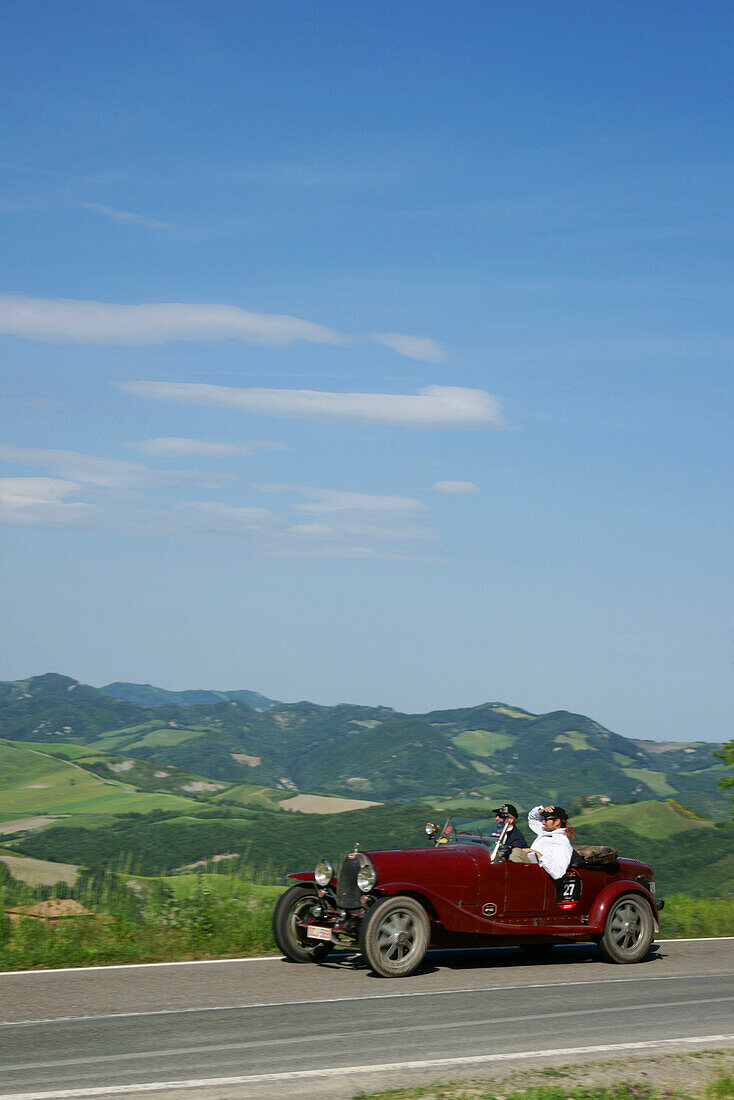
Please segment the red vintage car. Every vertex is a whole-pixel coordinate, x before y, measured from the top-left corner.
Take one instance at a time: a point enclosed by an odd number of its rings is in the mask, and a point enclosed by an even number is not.
[[[346,856],[337,877],[329,860],[321,860],[313,871],[288,875],[296,882],[277,901],[272,924],[275,941],[285,956],[296,962],[320,962],[336,947],[360,950],[375,973],[385,977],[405,977],[420,968],[429,947],[515,946],[540,957],[555,944],[595,941],[605,961],[630,964],[645,959],[659,926],[660,899],[656,901],[653,868],[636,860],[619,857],[615,848],[575,848],[571,866],[562,879],[554,881],[540,865],[509,862],[501,842],[491,838],[494,822],[487,828],[450,819],[441,829],[428,823],[429,848],[362,852],[357,848]]]

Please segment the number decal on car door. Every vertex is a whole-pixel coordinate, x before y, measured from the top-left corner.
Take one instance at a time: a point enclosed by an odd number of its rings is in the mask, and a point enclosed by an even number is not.
[[[570,869],[561,879],[557,881],[555,889],[557,902],[560,908],[566,910],[573,909],[578,903],[581,897],[582,891],[582,878],[576,870]]]

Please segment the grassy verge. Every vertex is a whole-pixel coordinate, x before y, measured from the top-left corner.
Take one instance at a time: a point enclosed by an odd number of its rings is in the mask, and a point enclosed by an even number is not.
[[[734,1077],[727,1073],[721,1073],[712,1082],[704,1082],[688,1091],[682,1088],[657,1089],[641,1081],[629,1081],[598,1088],[586,1085],[548,1086],[543,1085],[522,1089],[509,1089],[501,1083],[483,1084],[451,1083],[392,1089],[385,1091],[355,1094],[354,1100],[729,1100],[734,1097]],[[562,1071],[548,1070],[547,1073],[563,1076]]]
[[[534,1081],[518,1082],[517,1075],[499,1080],[438,1082],[428,1085],[355,1093],[353,1100],[732,1100],[734,1096],[734,1080],[731,1057],[719,1052],[706,1051],[695,1054],[652,1059],[638,1064],[637,1074],[627,1075],[624,1080],[617,1079],[621,1069],[620,1063],[589,1067],[581,1072],[585,1080],[578,1080],[580,1067],[566,1066],[536,1070],[531,1076]],[[554,1078],[552,1084],[542,1078]]]
[[[674,895],[666,899],[666,903],[661,918],[661,935],[666,938],[704,937],[713,936],[734,936],[734,898],[696,898],[683,895]]]
[[[242,876],[226,876],[226,884],[219,883],[216,892],[205,882],[209,876],[190,876],[185,889],[171,890],[162,879],[155,881],[149,889],[141,888],[140,880],[109,873],[102,875],[83,875],[77,887],[61,892],[89,910],[89,915],[66,917],[54,922],[30,918],[14,919],[5,914],[0,921],[0,970],[23,969],[230,957],[276,951],[270,929],[273,904],[272,888],[265,890]],[[50,891],[6,883],[0,890],[3,911],[37,905],[41,896],[48,897]]]

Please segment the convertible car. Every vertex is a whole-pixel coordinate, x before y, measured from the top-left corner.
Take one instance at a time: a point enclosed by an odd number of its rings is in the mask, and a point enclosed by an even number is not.
[[[294,883],[279,899],[273,915],[273,934],[280,951],[295,963],[320,962],[337,946],[360,950],[375,973],[386,978],[408,976],[419,968],[429,947],[516,946],[539,958],[555,944],[595,941],[606,962],[635,963],[646,957],[659,924],[663,901],[656,900],[653,868],[636,860],[619,856],[615,848],[575,847],[571,866],[563,878],[555,882],[540,865],[509,862],[503,840],[490,836],[496,826],[450,819],[441,827],[427,823],[428,848],[361,852],[358,845],[345,858],[337,875],[329,860],[320,860],[314,871],[289,874]]]

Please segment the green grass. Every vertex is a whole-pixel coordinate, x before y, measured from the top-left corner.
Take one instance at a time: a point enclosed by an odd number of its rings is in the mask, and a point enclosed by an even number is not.
[[[25,816],[65,814],[86,814],[147,813],[157,809],[175,810],[189,808],[198,805],[194,800],[172,795],[139,792],[114,783],[108,783],[77,766],[32,750],[21,743],[0,742],[0,790],[2,794],[3,813],[18,817]]]
[[[638,781],[646,784],[653,792],[661,797],[666,797],[676,794],[676,789],[668,783],[663,773],[649,769],[639,769],[624,767],[622,770],[627,776]]]
[[[655,1089],[643,1081],[627,1080],[614,1085],[598,1088],[586,1085],[570,1084],[565,1088],[561,1086],[543,1085],[509,1091],[503,1085],[456,1082],[397,1088],[367,1093],[359,1091],[352,1100],[691,1100],[695,1097],[701,1100],[730,1100],[734,1095],[734,1077],[722,1072],[716,1080],[691,1093],[676,1089]],[[562,1070],[550,1069],[543,1072],[549,1076],[560,1077],[568,1076]]]
[[[481,730],[470,730],[461,733],[452,739],[455,744],[471,754],[481,756],[490,756],[512,744],[516,738],[500,732]]]
[[[92,916],[63,920],[54,925],[38,920],[21,920],[14,924],[6,917],[0,918],[0,970],[65,967],[69,966],[231,957],[276,951],[270,929],[273,904],[272,895],[265,896],[244,876],[228,876],[227,886],[214,893],[203,877],[189,876],[190,888],[178,895],[161,879],[140,893],[125,886],[125,880],[132,881],[130,875],[123,872],[81,878],[79,885],[71,888],[70,894],[92,912]],[[50,891],[6,881],[0,885],[1,909],[37,902]]]
[[[239,876],[224,872],[201,872],[203,873],[172,875],[166,876],[162,879],[136,877],[138,881],[150,883],[151,888],[157,882],[162,882],[179,899],[195,897],[200,890],[205,889],[220,898],[228,898],[236,895],[242,881]],[[285,882],[281,885],[258,884],[245,879],[246,893],[250,896],[274,905],[278,898],[292,883]]]
[[[681,831],[691,828],[711,828],[711,822],[700,817],[671,800],[664,801],[649,801],[620,805],[601,805],[586,809],[573,816],[572,824],[579,826],[589,826],[602,827],[607,824],[619,825],[650,839],[666,839]]]
[[[71,743],[33,742],[23,741],[22,746],[28,749],[33,750],[49,756],[70,760],[75,760],[89,756],[89,747]]]
[[[218,803],[224,801],[254,808],[267,809],[278,809],[283,800],[293,797],[295,792],[265,787],[258,784],[243,783],[232,787],[225,791],[213,796],[211,802]]]
[[[661,935],[666,938],[708,937],[715,936],[734,936],[734,898],[694,898],[684,895],[673,895],[665,899],[665,907],[661,916]]]
[[[201,736],[210,731],[206,729],[193,727],[181,728],[173,728],[167,726],[155,728],[134,742],[130,742],[128,747],[138,747],[142,746],[151,747],[171,747]]]
[[[593,748],[589,743],[587,735],[578,731],[569,731],[566,733],[558,735],[553,739],[554,743],[570,745],[573,750],[589,750]]]

